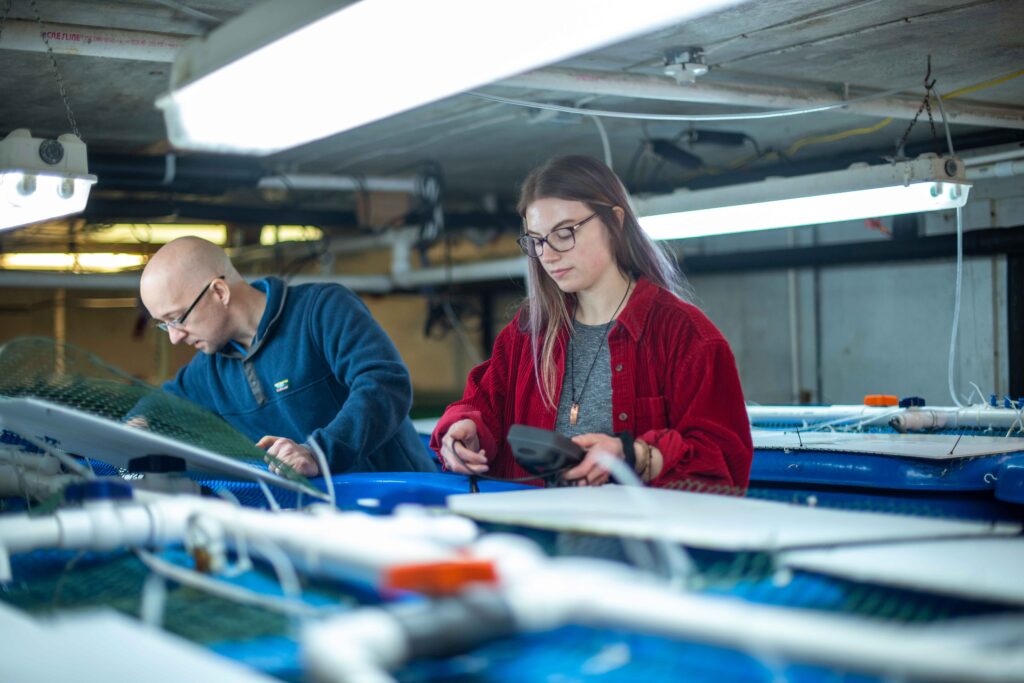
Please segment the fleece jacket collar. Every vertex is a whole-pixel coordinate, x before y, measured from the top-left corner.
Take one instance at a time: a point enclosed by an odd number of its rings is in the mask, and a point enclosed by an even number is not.
[[[241,348],[229,343],[217,352],[224,357],[249,361],[258,353],[264,342],[272,336],[283,313],[287,296],[287,286],[281,279],[274,277],[267,278],[253,282],[252,286],[263,291],[266,296],[266,304],[253,342],[244,354]]]

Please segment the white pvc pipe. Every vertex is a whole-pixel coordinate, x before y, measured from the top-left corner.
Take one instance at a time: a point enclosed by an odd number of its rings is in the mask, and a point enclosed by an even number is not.
[[[168,63],[174,61],[176,54],[191,37],[159,33],[44,22],[45,37],[56,54],[64,54]],[[0,49],[40,52],[48,51],[37,22],[24,20],[8,19],[0,37]]]
[[[0,462],[12,465],[25,470],[31,470],[43,474],[54,475],[60,472],[61,464],[57,458],[46,454],[35,454],[22,451],[12,448],[6,448],[0,447]]]
[[[341,618],[328,619],[312,624],[305,629],[302,636],[302,656],[307,671],[312,680],[321,683],[393,683],[394,679],[386,671],[398,667],[410,657],[405,633],[396,619],[380,608],[367,608],[355,611]]]
[[[1001,161],[1012,160],[1024,158],[1024,149],[1019,144],[1012,148],[1001,151],[988,153],[983,154],[979,153],[974,156],[969,156],[970,152],[965,153],[961,158],[966,167],[977,166],[988,164]],[[975,150],[981,152],[985,150]]]
[[[669,77],[559,68],[546,68],[525,73],[502,81],[493,85],[527,89],[657,100],[719,104],[776,109],[802,108],[834,103],[842,98],[839,94],[828,90],[790,89],[761,85],[725,83],[699,80],[695,84],[682,86]],[[956,102],[947,106],[947,114],[954,123],[1024,129],[1024,108],[979,105]],[[889,97],[849,105],[844,111],[874,116],[913,119],[918,111],[920,100]]]
[[[1017,159],[1015,160],[1006,160],[979,166],[968,166],[966,169],[966,176],[968,180],[976,180],[1012,177],[1024,174],[1024,159]]]
[[[352,176],[302,174],[286,174],[265,177],[259,180],[258,189],[295,190],[323,190],[353,192],[363,191],[409,193],[417,193],[419,189],[419,181],[414,178],[371,177],[359,178]]]
[[[322,517],[288,512],[273,515],[236,508],[229,511],[221,510],[203,517],[216,520],[227,534],[226,541],[234,534],[269,542],[283,550],[299,566],[312,574],[375,582],[381,570],[391,565],[452,560],[460,543],[441,542],[450,533],[448,540],[468,541],[475,532],[475,525],[461,518],[439,518],[440,524],[431,524],[430,520],[404,520],[400,517],[380,518],[367,516],[360,513],[336,513]],[[464,533],[466,529],[473,529],[471,534]],[[442,530],[446,524],[452,530]]]
[[[388,275],[348,275],[344,276],[298,275],[289,279],[290,284],[334,282],[341,284],[356,292],[383,294],[399,289],[409,289],[432,285],[439,286],[449,282],[466,283],[525,278],[527,270],[527,262],[525,256],[512,258],[454,265],[450,269],[442,266],[419,269],[409,269]],[[139,274],[102,274],[61,272],[53,273],[34,271],[0,271],[0,288],[25,288],[87,290],[137,290],[139,283]],[[267,276],[259,274],[245,274],[246,279],[251,281]]]
[[[224,541],[231,542],[239,534],[254,540],[269,542],[287,553],[296,562],[319,574],[351,576],[374,579],[381,569],[394,564],[452,559],[456,549],[476,538],[477,528],[472,521],[457,517],[431,517],[403,514],[380,518],[354,513],[307,514],[295,512],[275,514],[260,510],[237,507],[224,501],[187,496],[172,496],[136,491],[136,501],[100,501],[88,503],[82,507],[58,510],[52,517],[36,518],[25,515],[0,516],[0,556],[50,547],[102,551],[123,547],[160,545],[181,542],[193,517],[197,515],[224,531]],[[10,579],[0,571],[0,580]]]
[[[526,277],[527,269],[527,257],[515,257],[505,259],[485,261],[476,263],[455,265],[450,268],[434,267],[417,270],[411,270],[402,274],[396,274],[392,277],[396,285],[407,287],[418,287],[428,285],[440,285],[449,281],[461,283],[500,280]]]
[[[860,405],[834,405],[830,406],[747,406],[748,416],[752,423],[779,422],[802,422],[813,428],[815,424],[835,420],[848,419],[852,421],[859,419],[876,421],[882,423],[905,412],[929,412],[941,417],[946,428],[972,427],[986,427],[1007,429],[1019,420],[1020,414],[1017,410],[1004,408],[995,408],[988,406],[973,406],[960,408],[950,407],[929,407],[922,409],[901,409],[894,407],[876,407]]]
[[[55,272],[0,270],[0,287],[13,288],[22,288],[96,290],[102,289],[121,290],[138,290],[140,273],[127,273],[123,274]]]
[[[67,484],[84,481],[81,476],[70,474],[44,473],[36,470],[26,469],[8,464],[0,464],[0,498],[25,496],[37,500],[42,500],[62,490]]]
[[[886,623],[859,617],[754,604],[724,596],[691,594],[672,590],[643,573],[599,560],[539,559],[525,563],[513,554],[498,561],[503,584],[499,589],[523,632],[545,632],[569,623],[627,630],[722,646],[772,660],[780,657],[852,671],[877,673],[886,677],[954,681],[1024,681],[1024,653],[1017,647],[993,645],[957,634],[955,622],[949,626],[949,638],[929,626]],[[368,608],[327,619],[307,629],[303,636],[304,657],[316,681],[367,681],[377,683],[391,680],[385,670],[399,667],[409,656],[407,637],[397,619],[378,608]],[[998,634],[1007,633],[1019,622],[1002,624],[993,643],[999,643]]]

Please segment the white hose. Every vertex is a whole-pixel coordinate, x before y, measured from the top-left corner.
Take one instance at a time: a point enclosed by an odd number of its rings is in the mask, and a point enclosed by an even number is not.
[[[634,508],[644,513],[652,523],[652,527],[656,528],[661,516],[649,496],[645,495],[646,488],[633,471],[619,458],[606,454],[602,454],[597,457],[598,464],[608,469],[614,479],[625,488],[634,503]],[[659,534],[654,540],[661,551],[668,575],[669,582],[674,588],[681,589],[685,588],[689,578],[695,573],[695,567],[683,547],[670,541]],[[644,542],[623,536],[622,541],[628,547]],[[652,565],[651,570],[657,570]]]

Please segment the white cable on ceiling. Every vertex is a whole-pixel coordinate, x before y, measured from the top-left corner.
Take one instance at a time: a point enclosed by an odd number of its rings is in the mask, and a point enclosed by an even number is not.
[[[897,88],[835,103],[804,108],[744,113],[699,115],[677,114],[657,114],[589,109],[510,98],[487,94],[477,91],[471,91],[466,94],[486,100],[523,107],[596,117],[616,118],[661,121],[681,121],[686,122],[709,121],[729,121],[767,119],[794,116],[838,109],[857,103],[886,97],[906,91],[909,88]]]
[[[591,118],[598,130],[601,140],[605,164],[611,169],[613,166],[612,155],[608,136],[603,123],[598,116],[592,116]]]

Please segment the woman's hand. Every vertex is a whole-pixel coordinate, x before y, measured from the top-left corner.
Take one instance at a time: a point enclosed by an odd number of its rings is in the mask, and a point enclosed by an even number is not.
[[[609,482],[610,472],[598,463],[599,456],[610,456],[625,460],[621,439],[617,437],[599,433],[589,433],[573,437],[572,441],[586,450],[586,455],[580,463],[562,475],[563,479],[578,486],[598,486]]]
[[[481,449],[476,424],[471,419],[464,419],[453,423],[441,441],[440,455],[444,461],[448,470],[463,474],[482,474],[487,472],[489,468],[485,451]]]

